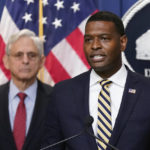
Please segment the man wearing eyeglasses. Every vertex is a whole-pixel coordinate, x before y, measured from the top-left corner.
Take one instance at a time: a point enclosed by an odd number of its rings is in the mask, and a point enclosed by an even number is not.
[[[40,149],[40,144],[43,134],[43,127],[47,106],[50,98],[49,98],[51,91],[51,87],[41,82],[37,78],[37,73],[42,67],[44,63],[45,58],[43,52],[43,41],[39,37],[35,35],[35,33],[27,29],[24,29],[15,34],[10,37],[6,46],[6,54],[3,59],[6,68],[10,70],[11,74],[11,80],[7,83],[1,86],[0,87],[0,146],[0,150],[36,150]]]

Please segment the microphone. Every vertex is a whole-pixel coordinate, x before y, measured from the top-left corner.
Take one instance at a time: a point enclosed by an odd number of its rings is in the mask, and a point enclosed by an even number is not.
[[[101,138],[99,138],[90,132],[89,131],[87,127],[86,129],[86,133],[87,133],[91,136],[100,141],[106,145],[114,150],[119,150],[119,149],[108,143],[103,139]],[[88,116],[87,120],[92,126],[92,124],[94,120],[92,116]]]
[[[75,138],[81,135],[85,132],[86,132],[87,129],[91,126],[93,122],[93,118],[89,116],[85,119],[84,123],[84,127],[85,126],[83,130],[82,130],[78,133],[65,139],[52,144],[42,148],[39,150],[45,150],[49,148],[51,148],[58,145],[67,141]]]
[[[94,120],[92,116],[88,115],[90,116],[87,116],[84,122],[84,126],[85,126],[83,130],[82,130],[78,133],[65,139],[52,144],[42,148],[39,150],[45,150],[49,148],[51,148],[58,145],[70,140],[75,138],[81,135],[85,132],[89,135],[102,142],[106,145],[114,150],[119,150],[119,149],[108,143],[104,140],[101,138],[99,138],[88,131],[88,129],[92,124]]]

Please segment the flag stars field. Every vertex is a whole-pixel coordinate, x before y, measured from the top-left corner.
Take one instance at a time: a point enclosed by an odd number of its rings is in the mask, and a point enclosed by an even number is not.
[[[32,21],[32,17],[31,19],[32,14],[26,12],[24,16],[21,18],[25,20],[25,24],[26,23],[30,21]]]
[[[42,0],[43,6],[47,6],[49,4],[48,1],[49,0]]]
[[[53,5],[56,6],[57,10],[60,10],[62,8],[63,10],[64,6],[63,3],[65,2],[63,1],[58,0],[56,1],[58,2]]]
[[[73,9],[73,12],[76,13],[78,11],[80,11],[80,7],[79,9],[80,4],[75,2],[73,2],[73,6],[72,4],[71,9]]]
[[[23,0],[27,2],[27,5],[30,5],[30,3],[34,3],[34,0]]]
[[[43,17],[42,19],[42,23],[45,24],[47,24],[47,17]]]
[[[62,27],[62,23],[61,25],[62,19],[55,18],[55,21],[51,23],[55,26],[56,30],[58,27]]]

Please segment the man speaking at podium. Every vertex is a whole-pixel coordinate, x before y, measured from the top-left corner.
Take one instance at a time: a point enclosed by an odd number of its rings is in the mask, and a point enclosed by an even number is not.
[[[91,115],[94,119],[94,123],[88,130],[91,134],[95,134],[99,138],[121,150],[146,150],[150,149],[150,141],[149,143],[150,135],[150,80],[136,73],[130,71],[122,62],[121,53],[125,50],[127,42],[127,38],[125,34],[123,23],[116,15],[110,12],[105,12],[101,11],[91,16],[86,23],[84,39],[84,49],[87,60],[92,69],[72,79],[60,82],[56,85],[52,94],[52,100],[50,105],[46,122],[46,128],[45,137],[42,148],[67,138],[72,136],[78,133],[85,128],[83,123],[87,115]],[[65,150],[66,148],[69,150],[107,150],[111,149],[108,145],[95,139],[91,136],[85,133],[75,138],[67,141],[47,149],[56,150]]]

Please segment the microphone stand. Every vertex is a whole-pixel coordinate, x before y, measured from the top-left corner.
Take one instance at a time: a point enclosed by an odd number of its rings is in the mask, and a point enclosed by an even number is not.
[[[86,131],[89,135],[100,141],[106,145],[114,150],[119,150],[119,149],[108,143],[101,138],[101,139],[94,135],[88,131],[88,127],[86,130]]]
[[[102,142],[106,145],[114,150],[119,150],[119,149],[108,143],[101,138],[101,139],[97,137],[88,131],[88,128],[92,125],[93,121],[93,117],[89,116],[88,116],[85,121],[85,126],[83,130],[82,130],[78,133],[70,137],[66,138],[65,139],[52,144],[42,148],[39,150],[44,150],[50,148],[51,148],[58,145],[63,143],[67,141],[75,138],[81,135],[85,132],[96,139]]]
[[[60,141],[50,145],[46,147],[39,149],[42,150],[43,150],[54,147],[55,146],[65,142],[72,139],[77,137],[81,135],[85,132],[85,129],[76,134],[72,136]]]

